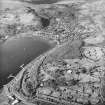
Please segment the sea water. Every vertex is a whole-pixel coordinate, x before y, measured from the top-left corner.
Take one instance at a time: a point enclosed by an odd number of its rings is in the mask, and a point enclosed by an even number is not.
[[[48,41],[33,38],[31,37],[23,37],[21,38],[15,38],[9,39],[3,43],[0,43],[0,86],[1,86],[7,83],[12,79],[13,79],[14,75],[15,77],[16,75],[22,68],[22,66],[24,66],[33,60],[40,55],[51,49],[51,48],[55,46],[51,45]]]

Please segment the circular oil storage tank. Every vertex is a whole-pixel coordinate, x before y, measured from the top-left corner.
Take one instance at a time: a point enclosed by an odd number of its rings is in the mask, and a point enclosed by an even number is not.
[[[17,75],[16,74],[22,69],[21,66],[22,65],[26,65],[40,55],[44,53],[49,50],[55,46],[56,45],[52,43],[52,44],[48,41],[47,41],[37,38],[36,39],[31,37],[23,37],[19,38],[11,38],[7,40],[3,43],[0,43],[0,87],[1,87],[6,84],[14,78],[12,77]]]

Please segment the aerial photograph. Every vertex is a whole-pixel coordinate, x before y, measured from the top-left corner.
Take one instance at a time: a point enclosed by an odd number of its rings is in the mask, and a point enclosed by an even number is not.
[[[0,105],[105,105],[105,0],[0,0]]]

